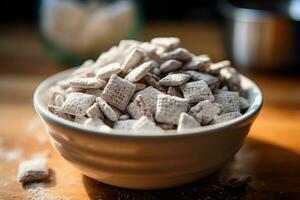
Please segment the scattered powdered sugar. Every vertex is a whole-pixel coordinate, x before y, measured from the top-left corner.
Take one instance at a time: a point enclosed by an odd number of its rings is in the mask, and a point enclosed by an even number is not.
[[[41,144],[45,144],[48,143],[48,139],[46,133],[44,132],[38,132],[37,134],[36,132],[36,137],[37,141]]]
[[[0,138],[0,149],[2,149],[4,144],[4,143],[1,137]]]
[[[48,142],[48,138],[47,134],[42,130],[44,130],[43,125],[41,122],[40,118],[36,116],[36,117],[33,118],[29,120],[27,128],[28,133],[29,133],[35,136],[35,139],[41,144],[46,144]]]
[[[71,198],[63,197],[58,197],[49,193],[46,188],[48,187],[47,183],[30,183],[32,184],[25,185],[24,188],[26,192],[25,197],[29,200],[68,200]]]
[[[49,157],[49,153],[46,149],[45,151],[41,151],[37,153],[32,154],[31,157],[33,159],[47,159]]]
[[[0,180],[0,187],[4,187],[8,185],[9,183],[8,182],[4,180]]]
[[[11,150],[8,151],[4,150],[3,146],[1,144],[0,146],[0,158],[3,158],[4,160],[9,162],[10,161],[15,161],[21,159],[21,158],[23,154],[23,150],[19,148],[18,148]]]
[[[29,120],[28,127],[27,125],[27,130],[30,132],[36,132],[41,126],[41,122],[40,120],[37,116]]]
[[[19,160],[21,157],[23,153],[23,150],[18,148],[7,152],[3,152],[5,153],[3,154],[5,159],[8,161],[12,161]]]

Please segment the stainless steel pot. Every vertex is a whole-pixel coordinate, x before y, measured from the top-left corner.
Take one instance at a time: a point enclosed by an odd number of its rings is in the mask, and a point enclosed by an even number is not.
[[[225,33],[227,52],[231,55],[229,55],[236,66],[242,68],[251,68],[270,69],[286,67],[291,68],[300,64],[300,0],[294,0],[292,1],[281,1],[281,4],[276,7],[279,9],[267,9],[253,8],[238,6],[225,0],[221,6],[223,15],[226,17],[226,35]],[[275,4],[276,2],[269,2],[269,4]]]

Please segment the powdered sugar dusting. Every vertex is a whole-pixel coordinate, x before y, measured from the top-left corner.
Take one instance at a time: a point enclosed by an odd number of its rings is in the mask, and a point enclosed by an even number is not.
[[[49,193],[46,188],[47,188],[47,183],[32,183],[28,185],[27,185],[24,187],[26,192],[26,199],[31,200],[68,200],[71,198],[62,197],[58,197]]]
[[[49,156],[49,152],[47,151],[43,151],[36,153],[31,156],[32,159],[47,159]]]
[[[0,181],[0,187],[4,187],[8,185],[8,182],[1,180]]]
[[[41,128],[41,122],[39,118],[37,117],[33,117],[35,118],[30,119],[28,124],[27,129],[29,132],[35,132]]]
[[[23,150],[19,148],[9,151],[5,151],[5,150],[1,148],[1,145],[0,147],[0,157],[7,161],[15,161],[21,159],[21,158],[23,154]]]
[[[37,134],[36,132],[36,137],[37,141],[41,144],[46,144],[48,141],[47,135],[43,132],[38,132]]]
[[[28,123],[27,129],[30,134],[34,135],[37,141],[41,144],[46,144],[48,142],[48,138],[46,133],[43,131],[41,130],[44,130],[43,125],[38,117],[33,117],[35,118],[30,119]]]
[[[3,140],[2,139],[1,137],[0,140],[0,149],[2,149],[4,144]]]
[[[6,154],[4,154],[5,159],[8,161],[12,161],[19,160],[21,157],[23,153],[23,150],[21,149],[17,149],[10,151],[6,152]]]

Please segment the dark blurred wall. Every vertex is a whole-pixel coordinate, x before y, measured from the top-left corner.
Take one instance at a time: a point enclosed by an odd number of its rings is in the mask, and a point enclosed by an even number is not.
[[[193,20],[204,19],[213,19],[217,17],[217,0],[182,0],[178,1],[158,0],[136,0],[141,7],[143,8],[146,20],[169,19],[189,19]],[[36,19],[39,1],[37,0],[0,0],[0,22],[31,22]]]
[[[145,13],[147,19],[189,19],[193,20],[204,19],[213,19],[218,17],[218,12],[217,4],[218,0],[179,0],[175,1],[159,0],[145,0],[141,2],[143,2]]]
[[[24,22],[33,21],[36,17],[38,1],[36,0],[0,0],[0,21],[3,22]]]

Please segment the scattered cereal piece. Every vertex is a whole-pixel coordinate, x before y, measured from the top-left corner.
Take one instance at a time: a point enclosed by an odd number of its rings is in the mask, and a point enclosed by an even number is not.
[[[144,78],[147,83],[154,88],[164,93],[165,93],[165,89],[152,77],[150,75],[146,75]]]
[[[214,63],[209,66],[208,71],[212,74],[218,75],[221,69],[228,67],[230,67],[231,63],[230,61],[226,60],[222,61],[219,62],[215,63]]]
[[[127,111],[132,118],[134,119],[138,119],[143,115],[143,111],[144,109],[140,107],[140,105],[136,100],[132,102],[127,106]]]
[[[230,90],[235,91],[239,91],[241,90],[240,77],[239,73],[233,68],[231,67],[227,67],[220,70],[220,76],[227,81],[226,82],[226,83]]]
[[[153,106],[152,103],[147,101],[147,105],[142,95],[141,96],[140,94],[136,96],[133,102],[128,105],[127,110],[131,117],[135,119],[138,119],[144,115],[150,119],[153,120],[153,118],[152,114],[150,110],[150,107]]]
[[[142,97],[145,104],[150,110],[152,114],[155,114],[156,110],[156,104],[158,95],[163,94],[163,93],[156,89],[151,86],[149,86],[143,90],[140,91],[135,94],[134,99],[134,101],[139,94]]]
[[[73,92],[68,95],[60,110],[61,112],[73,115],[82,116],[86,114],[86,110],[93,104],[96,98],[95,96],[77,92]]]
[[[164,130],[170,130],[174,129],[174,126],[176,126],[170,123],[161,123],[157,125]]]
[[[68,83],[73,87],[74,87],[86,89],[95,88],[103,88],[106,84],[106,82],[102,80],[99,80],[94,77],[91,77],[87,78],[81,78],[72,80]]]
[[[80,77],[91,77],[95,75],[95,69],[92,65],[87,67],[86,66],[82,66],[74,71],[72,74],[73,76]]]
[[[150,54],[143,59],[146,61],[155,61],[157,63],[162,63],[163,61],[160,55],[165,52],[164,51],[162,48],[158,48],[157,51]]]
[[[160,77],[161,75],[159,67],[155,67],[150,70],[151,73],[156,75],[156,76]]]
[[[120,116],[124,115],[122,114],[124,113],[115,107],[113,106],[110,107],[114,110],[116,114],[118,119],[120,118]]]
[[[89,119],[85,120],[84,125],[87,126],[92,127],[96,127],[101,131],[109,131],[112,129],[104,123],[101,119],[95,118],[87,118]]]
[[[64,113],[61,112],[60,107],[52,105],[49,105],[47,106],[48,110],[49,111],[55,115],[61,118],[71,121],[73,121],[73,119],[71,115]]]
[[[114,129],[125,130],[131,130],[133,126],[137,121],[138,120],[128,119],[130,120],[126,120],[116,121],[113,126]]]
[[[226,86],[224,87],[223,88],[214,90],[214,93],[217,94],[234,94],[239,95],[239,93],[235,91],[229,91],[227,87]]]
[[[222,112],[223,108],[223,106],[217,103],[213,103],[208,100],[203,100],[205,101],[201,101],[196,105],[189,110],[189,114],[190,114],[197,119],[198,122],[202,125],[206,125],[210,123],[216,115],[220,114]]]
[[[74,122],[80,124],[84,124],[84,123],[88,118],[84,116],[75,116]]]
[[[178,60],[184,62],[189,62],[192,58],[192,57],[191,53],[186,50],[187,49],[182,48],[178,48],[172,51],[168,52],[167,52],[162,55],[162,59],[165,60],[171,60],[169,59]]]
[[[208,67],[211,62],[211,59],[206,55],[198,55],[200,56],[196,56],[192,58],[192,60],[187,63],[183,66],[183,69],[188,70],[193,70],[206,71]]]
[[[224,109],[223,111],[224,113],[231,112],[240,112],[240,104],[239,97],[238,93],[228,92],[227,93],[223,93],[217,94],[215,96],[215,102],[220,104],[223,105]]]
[[[136,87],[135,85],[126,80],[121,78],[116,75],[112,75],[109,80],[101,95],[101,98],[108,103],[113,106],[123,111],[125,110],[131,98],[135,91]]]
[[[99,79],[105,79],[110,77],[111,75],[120,73],[122,70],[120,63],[110,63],[112,64],[108,64],[108,65],[103,67],[99,69],[98,70],[96,73],[96,77]]]
[[[155,117],[156,121],[163,123],[167,123],[178,124],[178,120],[181,112],[187,112],[189,104],[188,105],[188,100],[181,98],[168,95],[160,94],[162,95],[158,95],[157,101],[157,105]]]
[[[156,125],[153,121],[149,120],[146,116],[143,116],[133,124],[132,129],[132,130],[137,131],[145,131],[149,130],[150,131],[161,132],[163,131],[160,127],[156,126]]]
[[[49,89],[49,94],[53,95],[55,93],[64,94],[65,90],[63,87],[56,85],[55,86],[51,86]]]
[[[213,101],[214,99],[214,97],[210,89],[205,81],[201,80],[199,81],[191,82],[181,85],[180,87],[185,98],[191,102],[189,103],[196,103],[203,100],[208,100]]]
[[[226,91],[230,91],[229,90],[227,86],[223,86],[220,90]]]
[[[250,105],[247,99],[243,97],[239,97],[239,102],[241,110],[243,110],[247,109]]]
[[[116,112],[114,111],[112,107],[107,104],[101,97],[97,97],[96,101],[104,115],[110,120],[112,121],[116,121],[118,120],[118,116]]]
[[[75,92],[82,92],[85,90],[82,88],[70,87],[65,90],[65,94],[67,94]]]
[[[95,63],[93,60],[90,59],[85,61],[80,65],[80,67],[73,72],[72,75],[76,75],[81,74],[86,72],[86,70],[94,69],[90,67]]]
[[[156,52],[158,49],[159,48],[155,45],[151,43],[147,42],[144,42],[142,43],[137,47],[143,51],[145,57],[150,56],[154,54],[156,54]]]
[[[160,80],[159,83],[160,85],[165,86],[177,86],[181,85],[185,83],[189,80],[191,76],[187,74],[180,73],[178,74],[172,74],[168,75]]]
[[[180,43],[180,39],[176,37],[156,37],[151,40],[151,43],[156,45],[161,46],[169,50],[172,49],[174,49],[178,47]]]
[[[140,91],[146,88],[147,86],[144,84],[139,83],[135,83],[136,89],[136,91]]]
[[[121,57],[122,51],[121,53],[120,49],[115,46],[112,46],[107,52],[103,52],[98,58],[95,63],[91,67],[98,69],[107,65],[111,63],[118,62],[122,62],[122,55]]]
[[[99,127],[100,126],[104,125],[104,122],[102,120],[95,118],[87,118],[84,122],[83,124],[87,126]]]
[[[17,177],[18,181],[24,183],[34,181],[40,181],[48,178],[49,174],[49,171],[47,165],[47,160],[43,159],[33,159],[35,160],[30,160],[24,161],[19,164],[19,168]]]
[[[201,73],[202,72],[193,71],[189,70],[191,71],[186,71],[185,73],[189,74],[194,81],[204,80],[209,86],[217,83],[218,82],[218,78],[213,76],[209,74]]]
[[[122,70],[126,72],[127,71],[131,68],[135,68],[143,59],[144,55],[142,51],[138,49],[133,49],[135,50],[132,50],[130,54],[126,57],[124,63],[122,65]]]
[[[87,109],[86,113],[89,118],[101,118],[99,119],[104,120],[104,116],[99,107],[97,103],[95,103]]]
[[[104,90],[98,89],[88,89],[84,92],[87,94],[93,95],[97,97],[100,97],[103,91]]]
[[[95,68],[90,66],[91,67],[86,67],[82,66],[78,68],[72,73],[73,77],[79,78],[82,77],[80,78],[87,77],[93,77],[95,74]]]
[[[175,96],[178,97],[183,98],[183,97],[178,91],[175,87],[169,87],[167,93],[167,94],[171,96]]]
[[[187,129],[198,127],[202,126],[191,116],[184,112],[183,111],[180,115],[178,122],[177,132],[180,133],[184,132]]]
[[[157,75],[150,72],[148,73],[147,74],[147,75],[152,77],[153,78],[157,81],[161,80],[160,79],[160,76],[157,76]]]
[[[105,118],[103,122],[108,126],[111,127],[113,127],[114,121],[109,120],[111,119]]]
[[[55,98],[54,103],[55,105],[61,107],[64,102],[64,96],[60,94],[57,94]]]
[[[153,121],[154,121],[152,113],[151,114],[150,108],[147,107],[143,98],[142,95],[137,95],[135,99],[137,103],[139,106],[140,107],[142,108],[142,112],[144,116],[145,116],[149,119]]]
[[[135,48],[136,47],[140,44],[142,43],[139,41],[127,39],[124,40],[121,40],[119,43],[119,47],[124,50],[129,49]]]
[[[53,92],[49,92],[48,95],[50,99],[49,100],[48,105],[55,105],[55,99],[57,94],[64,95],[63,93]]]
[[[66,88],[70,87],[69,81],[71,80],[69,79],[65,79],[60,81],[59,82],[58,80],[57,85],[64,89],[68,89]]]
[[[130,116],[128,114],[124,114],[120,116],[119,119],[120,120],[129,120],[130,118]]]
[[[92,66],[94,63],[95,62],[91,59],[87,59],[89,60],[84,61],[81,66],[81,67],[86,68]]]
[[[232,119],[234,119],[242,115],[241,114],[240,112],[227,112],[229,113],[224,113],[220,115],[215,116],[213,120],[213,124],[219,123],[231,120]]]
[[[58,106],[60,107],[64,101],[64,94],[59,92],[51,92],[50,97],[50,99],[49,104],[52,105]]]
[[[181,68],[182,64],[182,62],[175,60],[168,60],[166,61],[160,65],[160,72],[162,73],[166,73],[177,70],[177,69]]]
[[[140,80],[142,78],[153,68],[157,66],[157,63],[153,61],[149,61],[149,62],[144,63],[140,65],[131,71],[125,78],[127,80],[131,82],[135,82]]]

